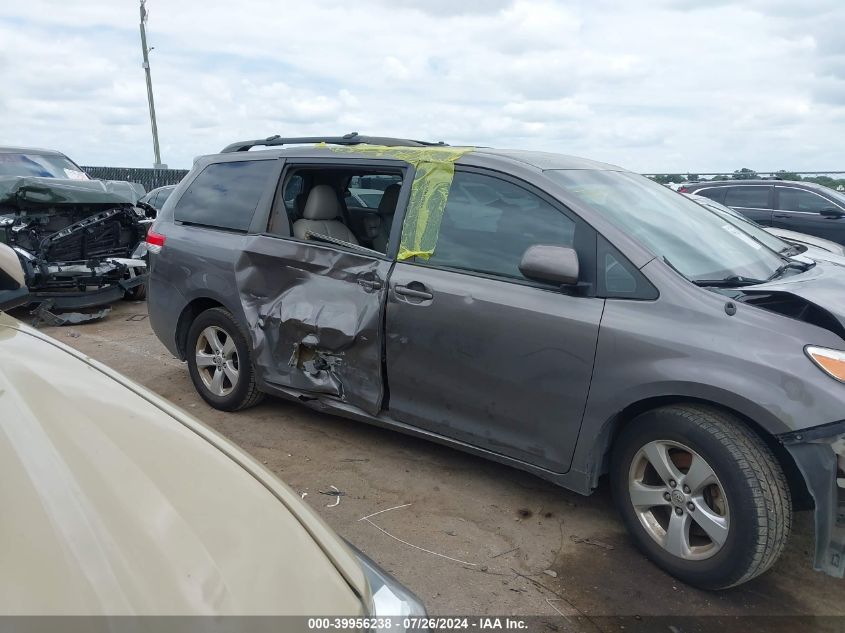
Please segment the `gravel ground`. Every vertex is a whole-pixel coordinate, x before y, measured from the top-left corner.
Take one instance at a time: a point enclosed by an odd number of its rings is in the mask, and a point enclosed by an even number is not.
[[[313,411],[295,403],[269,398],[259,406],[233,415],[209,408],[194,391],[185,365],[172,357],[150,331],[146,303],[124,302],[100,322],[43,331],[101,361],[174,402],[242,446],[295,489],[341,535],[368,554],[423,599],[431,614],[496,615],[666,616],[703,615],[845,615],[845,582],[811,571],[812,517],[808,512],[796,514],[796,529],[785,555],[769,573],[735,590],[712,594],[687,587],[656,569],[633,547],[613,509],[606,483],[592,497],[581,497],[525,473],[425,441]],[[362,522],[362,517],[401,505]],[[341,496],[328,495],[336,488]]]

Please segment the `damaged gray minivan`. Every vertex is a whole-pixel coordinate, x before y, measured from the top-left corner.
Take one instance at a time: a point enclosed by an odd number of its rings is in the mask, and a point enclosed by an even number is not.
[[[606,473],[623,520],[637,544],[660,568],[693,585],[714,590],[744,583],[774,565],[789,536],[793,509],[815,509],[817,569],[842,578],[845,565],[845,269],[826,262],[799,262],[775,253],[711,211],[658,184],[617,167],[563,155],[449,146],[352,134],[333,138],[272,138],[233,144],[219,154],[200,158],[164,206],[147,237],[151,258],[149,309],[152,328],[171,352],[187,362],[196,390],[213,406],[229,412],[255,404],[265,393],[295,399],[313,408],[417,435],[522,469],[586,495]],[[367,189],[366,207],[350,192]]]

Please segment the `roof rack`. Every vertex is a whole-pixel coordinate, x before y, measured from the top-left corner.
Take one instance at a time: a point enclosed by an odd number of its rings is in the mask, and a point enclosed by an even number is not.
[[[320,136],[310,137],[282,138],[279,134],[263,139],[251,140],[232,143],[224,148],[221,153],[229,153],[243,151],[247,151],[256,146],[267,146],[265,147],[299,144],[324,143],[338,145],[346,145],[369,144],[388,146],[422,147],[429,146],[447,146],[444,142],[429,142],[407,139],[384,137],[361,136],[356,131],[339,137],[324,137]]]

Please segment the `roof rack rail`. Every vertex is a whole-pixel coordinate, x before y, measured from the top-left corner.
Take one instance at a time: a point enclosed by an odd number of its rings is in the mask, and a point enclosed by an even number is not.
[[[393,147],[398,146],[422,147],[431,146],[446,146],[445,142],[429,142],[407,139],[384,137],[361,136],[356,131],[339,137],[322,137],[324,136],[284,138],[279,135],[275,135],[264,139],[242,141],[233,143],[225,147],[221,153],[227,153],[247,151],[256,146],[262,146],[267,147],[298,144],[323,143],[339,145],[373,144]]]

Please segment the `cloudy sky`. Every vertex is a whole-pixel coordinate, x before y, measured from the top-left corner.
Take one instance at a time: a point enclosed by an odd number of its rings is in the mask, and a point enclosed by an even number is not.
[[[195,155],[214,152],[234,140],[271,135],[341,134],[351,131],[471,144],[551,150],[601,159],[644,172],[703,172],[739,169],[845,170],[845,0],[569,0],[561,3],[550,0],[319,0],[148,0],[151,61],[163,160],[172,167],[189,167]],[[150,166],[152,149],[139,39],[137,0],[32,0],[0,3],[0,143],[55,147],[85,165]]]

